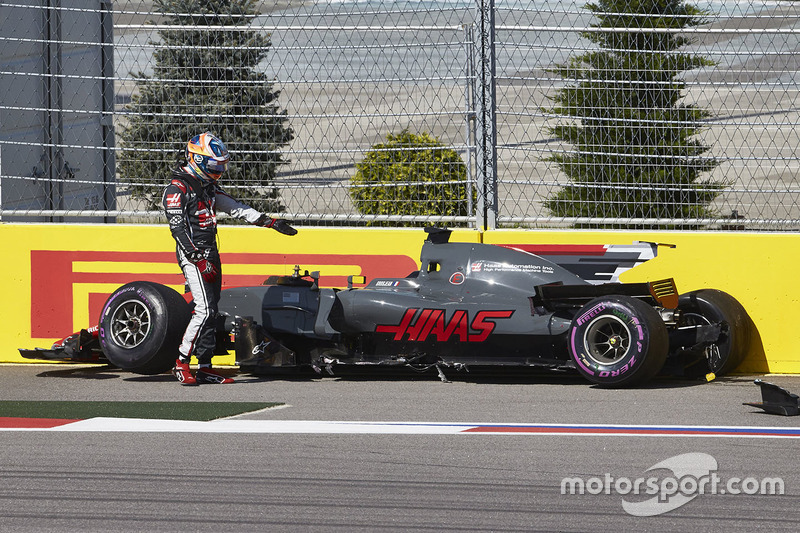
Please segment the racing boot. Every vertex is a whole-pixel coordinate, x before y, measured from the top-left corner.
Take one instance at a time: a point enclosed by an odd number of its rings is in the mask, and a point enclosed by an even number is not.
[[[205,367],[200,367],[196,374],[196,380],[198,383],[221,384],[225,384],[234,383],[234,379],[224,376],[209,366]]]
[[[172,369],[172,373],[182,385],[197,385],[198,383],[195,377],[191,374],[189,364],[182,362],[180,358],[175,361],[175,367]]]

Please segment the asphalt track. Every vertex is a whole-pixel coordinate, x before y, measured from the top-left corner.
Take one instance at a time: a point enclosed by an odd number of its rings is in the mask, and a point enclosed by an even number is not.
[[[602,390],[570,377],[530,377],[515,379],[454,375],[453,383],[441,383],[434,375],[413,379],[381,378],[263,379],[243,376],[232,386],[181,387],[168,376],[137,376],[102,368],[63,366],[0,365],[0,400],[177,401],[285,402],[286,406],[206,423],[96,419],[46,430],[0,430],[0,532],[91,531],[628,531],[707,531],[798,530],[800,418],[762,414],[741,403],[761,400],[752,376],[739,376],[706,384],[669,380],[636,390]],[[635,496],[628,483],[656,477],[662,499],[643,492]],[[755,493],[756,481],[781,478],[783,495]],[[565,477],[585,481],[585,494],[561,494]],[[720,482],[697,489],[703,460]],[[800,377],[772,376],[765,378],[800,393]],[[728,482],[751,479],[748,490],[731,495]],[[650,503],[651,516],[635,516],[637,507]],[[691,476],[680,466],[692,463]],[[672,480],[685,486],[672,491]]]

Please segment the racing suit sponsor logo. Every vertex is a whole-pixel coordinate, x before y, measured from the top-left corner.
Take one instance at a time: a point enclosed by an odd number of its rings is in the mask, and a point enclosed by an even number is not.
[[[407,340],[415,342],[423,342],[433,337],[438,342],[443,342],[453,339],[463,342],[484,342],[494,330],[497,324],[492,319],[505,319],[513,316],[514,310],[479,311],[470,322],[467,310],[456,310],[450,318],[446,320],[445,311],[441,309],[421,309],[412,308],[406,310],[399,324],[395,325],[377,325],[375,329],[376,333],[392,333],[395,341]]]
[[[173,194],[168,194],[166,198],[166,208],[177,208],[181,207],[181,197],[180,193],[175,193]]]
[[[172,181],[171,179],[171,184],[179,188],[184,194],[187,193],[187,189],[186,184],[182,181],[178,179],[173,179]]]
[[[269,346],[271,342],[269,341],[262,341],[261,343],[253,347],[252,352],[251,350],[252,355],[258,355],[263,353],[267,353],[268,347]]]
[[[198,223],[201,228],[214,227],[216,224],[216,219],[212,208],[207,204],[203,201],[198,201],[197,205],[197,209]]]

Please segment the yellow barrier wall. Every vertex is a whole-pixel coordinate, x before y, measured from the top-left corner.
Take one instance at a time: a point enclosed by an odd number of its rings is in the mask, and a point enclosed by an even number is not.
[[[134,280],[149,280],[165,284],[183,293],[183,278],[175,258],[175,244],[166,225],[76,225],[0,224],[0,243],[6,252],[4,272],[0,285],[5,304],[0,307],[0,362],[24,362],[16,348],[50,347],[54,341],[81,329],[95,324],[107,296],[119,286]],[[426,235],[421,231],[386,229],[305,229],[296,237],[287,237],[269,229],[247,226],[221,226],[219,232],[220,250],[223,262],[224,286],[258,285],[269,275],[291,274],[297,264],[304,270],[321,272],[321,286],[345,287],[347,275],[402,277],[418,268],[419,249]],[[464,232],[453,239],[475,240],[479,235],[474,232]],[[226,363],[225,359],[215,358],[215,362]]]
[[[5,254],[0,289],[4,301],[0,309],[0,362],[23,362],[16,348],[49,347],[54,341],[95,323],[106,296],[119,286],[136,279],[157,281],[181,290],[184,282],[174,257],[174,244],[166,226],[118,225],[72,225],[0,224],[0,241]],[[622,281],[631,282],[674,277],[680,293],[707,287],[726,291],[738,299],[747,310],[760,332],[740,372],[800,373],[799,334],[790,314],[798,307],[795,267],[800,236],[789,234],[551,231],[498,230],[482,234],[464,229],[453,233],[452,241],[508,244],[630,244],[637,240],[671,243],[677,248],[660,247],[658,257],[622,275]],[[297,263],[304,270],[320,270],[322,286],[343,286],[347,275],[363,275],[368,278],[404,276],[419,266],[419,251],[426,234],[420,229],[368,229],[302,228],[299,235],[289,238],[271,230],[246,226],[224,226],[219,229],[225,286],[259,284],[269,274],[290,274]]]

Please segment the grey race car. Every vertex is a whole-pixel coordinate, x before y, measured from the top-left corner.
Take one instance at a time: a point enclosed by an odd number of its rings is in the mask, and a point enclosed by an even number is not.
[[[421,252],[421,269],[405,277],[373,279],[363,288],[353,288],[352,276],[347,290],[320,288],[317,273],[269,277],[263,285],[223,289],[219,306],[218,347],[220,354],[234,348],[241,371],[265,373],[350,366],[369,367],[409,367],[420,370],[464,369],[500,366],[509,371],[534,368],[576,371],[589,381],[602,386],[633,386],[647,382],[665,369],[691,376],[720,375],[733,370],[746,356],[755,327],[742,306],[730,295],[710,288],[679,295],[672,279],[630,284],[611,282],[593,283],[576,274],[578,263],[560,264],[529,252],[493,245],[449,242],[450,230],[426,227],[428,235]],[[122,286],[107,299],[98,326],[69,336],[49,349],[21,350],[23,357],[109,363],[137,373],[154,374],[167,371],[173,364],[180,339],[191,314],[191,305],[173,289],[143,280]]]

